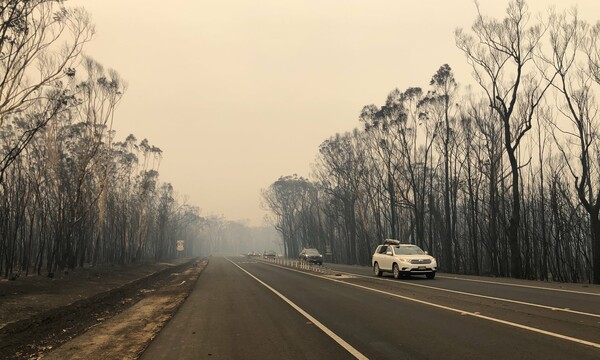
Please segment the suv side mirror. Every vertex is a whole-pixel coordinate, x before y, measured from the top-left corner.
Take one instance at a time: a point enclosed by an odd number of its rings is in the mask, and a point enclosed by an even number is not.
[[[427,256],[428,252],[429,251],[424,251],[424,255],[425,253]]]
[[[386,255],[390,255],[391,257],[392,253],[391,251],[387,251],[386,254]]]

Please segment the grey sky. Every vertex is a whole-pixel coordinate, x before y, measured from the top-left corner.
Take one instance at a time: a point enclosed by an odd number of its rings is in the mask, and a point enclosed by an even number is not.
[[[432,75],[442,64],[447,63],[454,69],[457,81],[464,85],[472,80],[463,55],[455,46],[454,31],[456,27],[470,28],[477,12],[472,0],[431,0],[415,1],[393,0],[223,0],[215,1],[193,0],[69,0],[67,6],[85,6],[96,24],[97,36],[84,51],[107,67],[116,69],[130,85],[117,112],[115,129],[120,140],[131,133],[162,149],[164,154],[159,171],[163,182],[171,182],[180,195],[202,209],[202,215],[221,214],[231,220],[247,220],[252,225],[261,225],[265,212],[260,209],[260,189],[267,187],[280,176],[294,174],[308,176],[320,143],[331,136],[359,127],[358,116],[363,106],[372,103],[381,104],[389,91],[396,87],[402,90],[412,86],[426,87]],[[543,11],[554,3],[558,10],[577,5],[582,18],[594,22],[600,19],[600,0],[561,1],[528,1],[533,12]],[[482,13],[498,17],[503,15],[508,1],[480,0]]]

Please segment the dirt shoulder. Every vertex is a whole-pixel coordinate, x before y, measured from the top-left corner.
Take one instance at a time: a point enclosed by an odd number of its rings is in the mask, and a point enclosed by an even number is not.
[[[191,259],[178,259],[170,262],[121,267],[99,267],[79,270],[53,279],[35,276],[0,282],[0,358],[30,359],[35,358],[85,358],[90,359],[105,358],[135,359],[168,320],[191,291],[201,271],[207,265],[207,260]]]

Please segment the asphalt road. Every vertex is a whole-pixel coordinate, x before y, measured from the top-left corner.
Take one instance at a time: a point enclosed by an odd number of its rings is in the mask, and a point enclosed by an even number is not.
[[[347,359],[358,358],[381,359],[600,359],[600,288],[499,279],[438,275],[434,281],[418,277],[396,280],[388,276],[378,278],[372,275],[369,268],[330,265],[328,271],[315,266],[320,272],[254,259],[213,257],[200,277],[192,294],[143,355],[142,359]]]

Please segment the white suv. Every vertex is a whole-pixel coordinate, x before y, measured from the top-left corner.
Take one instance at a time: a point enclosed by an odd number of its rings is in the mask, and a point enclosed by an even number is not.
[[[383,272],[393,272],[394,278],[398,279],[403,275],[425,275],[429,279],[434,279],[437,269],[437,262],[435,258],[429,255],[416,245],[410,244],[401,244],[399,240],[386,239],[383,245],[379,245],[376,249],[372,257],[372,262],[373,270],[376,276],[381,276]]]

